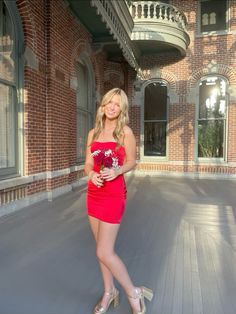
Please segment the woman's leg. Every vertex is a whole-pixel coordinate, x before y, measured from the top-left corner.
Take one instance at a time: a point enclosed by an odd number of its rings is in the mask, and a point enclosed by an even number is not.
[[[110,292],[112,291],[114,287],[114,283],[113,276],[111,272],[103,263],[99,261],[99,263],[102,275],[104,286],[104,292]],[[96,243],[97,243],[97,238],[99,226],[99,220],[91,216],[89,216],[89,220],[90,226],[92,230]],[[106,307],[107,303],[108,302],[110,297],[108,295],[104,294],[102,299],[101,301],[101,305],[105,307]]]
[[[128,296],[133,296],[136,288],[133,284],[131,280],[127,270],[124,264],[117,254],[114,251],[115,243],[120,225],[118,224],[112,224],[100,221],[99,221],[98,225],[97,234],[97,256],[101,263],[105,265],[109,269],[113,275],[121,285],[125,291]],[[133,309],[140,312],[140,304],[138,299],[129,299],[130,302]]]

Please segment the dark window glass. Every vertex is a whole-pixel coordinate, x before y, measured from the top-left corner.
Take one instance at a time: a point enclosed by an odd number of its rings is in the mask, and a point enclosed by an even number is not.
[[[199,108],[198,131],[198,157],[212,158],[220,158],[224,157],[225,136],[226,114],[226,82],[224,79],[216,77],[209,77],[200,82],[199,99]]]
[[[13,24],[7,8],[3,1],[0,1],[0,176],[6,176],[17,172],[17,150],[18,152],[17,143],[17,107],[16,92],[17,88],[16,75],[15,41]]]
[[[227,5],[226,0],[209,0],[205,1],[201,1],[201,32],[208,32],[215,31],[226,30],[227,27],[226,18]]]
[[[147,86],[145,90],[144,120],[144,156],[166,156],[166,136],[167,114],[167,88],[166,84],[159,82],[155,83],[152,83]]]
[[[82,163],[85,161],[86,145],[88,131],[92,128],[93,124],[94,113],[91,98],[92,100],[91,91],[91,80],[89,74],[88,68],[86,64],[82,62],[78,62],[77,67],[77,72],[78,86],[76,98],[77,102],[77,162]]]

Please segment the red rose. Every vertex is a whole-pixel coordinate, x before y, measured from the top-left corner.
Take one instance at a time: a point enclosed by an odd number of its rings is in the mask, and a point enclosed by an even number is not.
[[[104,157],[103,153],[100,152],[99,154],[94,156],[94,159],[97,164],[100,165],[103,163]]]
[[[111,168],[113,163],[112,157],[111,156],[107,156],[106,158],[106,155],[103,161],[103,166],[106,168]]]

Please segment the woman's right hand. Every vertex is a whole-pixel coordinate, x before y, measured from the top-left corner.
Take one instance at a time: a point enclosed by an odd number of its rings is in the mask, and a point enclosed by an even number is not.
[[[91,180],[93,184],[100,188],[102,185],[103,187],[103,180],[101,174],[98,173],[94,171],[92,171],[91,175],[89,172],[89,176],[90,182]]]

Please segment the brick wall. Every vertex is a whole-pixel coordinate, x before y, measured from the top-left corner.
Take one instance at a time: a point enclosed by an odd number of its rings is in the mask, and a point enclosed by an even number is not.
[[[200,172],[235,173],[235,167],[230,166],[230,162],[235,162],[236,154],[236,113],[235,98],[236,86],[235,82],[236,76],[236,61],[235,54],[236,50],[235,41],[236,37],[235,33],[236,25],[236,1],[231,1],[230,14],[230,33],[223,35],[199,36],[197,24],[198,1],[176,0],[172,0],[171,3],[184,12],[188,20],[188,31],[191,41],[185,59],[172,52],[155,55],[144,55],[141,59],[141,66],[143,74],[146,80],[157,79],[162,79],[168,82],[171,90],[175,94],[174,101],[170,99],[167,133],[167,157],[165,161],[156,158],[154,163],[147,162],[140,160],[139,169],[146,170],[187,171],[191,172],[196,171]],[[198,80],[205,75],[215,73],[223,76],[228,80],[230,89],[229,91],[228,116],[227,149],[227,161],[229,164],[222,167],[213,162],[206,165],[199,165],[199,161],[196,161],[195,123],[197,123],[195,111],[196,105],[196,99],[192,99],[191,92],[197,88]],[[140,125],[137,124],[137,116],[133,114],[131,124],[134,128],[135,135],[140,133]],[[178,165],[179,162],[189,165],[188,167]],[[133,106],[137,105],[133,99]],[[196,162],[195,166],[190,165]],[[141,106],[139,106],[140,111],[141,113]]]

